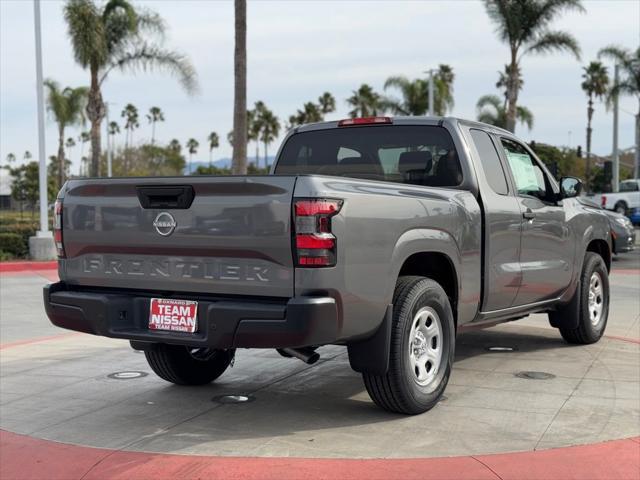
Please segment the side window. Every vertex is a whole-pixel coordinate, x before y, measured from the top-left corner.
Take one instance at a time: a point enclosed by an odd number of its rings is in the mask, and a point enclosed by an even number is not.
[[[500,161],[497,151],[493,142],[487,133],[480,130],[472,129],[470,132],[481,161],[488,183],[495,192],[505,196],[508,192],[508,188],[504,170]]]
[[[502,138],[501,142],[515,181],[517,191],[519,195],[527,195],[536,197],[544,201],[548,201],[550,197],[551,187],[547,183],[544,173],[540,167],[523,146],[513,141]]]

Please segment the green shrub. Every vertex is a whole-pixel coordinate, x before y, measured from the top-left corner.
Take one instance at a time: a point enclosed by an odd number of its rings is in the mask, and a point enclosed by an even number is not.
[[[15,256],[12,254],[11,253],[0,250],[0,261],[9,261],[15,259]]]
[[[17,233],[0,233],[0,251],[7,253],[16,257],[26,257],[28,254],[28,236],[26,243],[23,236]]]

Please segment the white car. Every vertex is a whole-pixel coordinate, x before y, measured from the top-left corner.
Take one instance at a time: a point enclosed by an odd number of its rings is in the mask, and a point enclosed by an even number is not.
[[[632,179],[620,182],[619,187],[619,192],[615,193],[610,193],[595,195],[593,200],[597,203],[604,209],[611,210],[624,215],[627,215],[635,209],[640,208],[640,179]]]

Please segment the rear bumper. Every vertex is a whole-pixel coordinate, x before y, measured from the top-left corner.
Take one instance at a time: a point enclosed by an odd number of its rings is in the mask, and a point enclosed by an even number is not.
[[[153,294],[104,291],[92,291],[74,290],[61,281],[44,287],[44,302],[47,315],[53,324],[62,328],[108,337],[125,339],[141,342],[163,343],[212,348],[274,348],[299,347],[334,343],[340,336],[341,324],[335,299],[328,297],[295,297],[287,301],[251,300],[207,297],[203,298],[183,297],[199,301],[198,314],[198,330],[194,333],[168,332],[148,329],[149,304]]]

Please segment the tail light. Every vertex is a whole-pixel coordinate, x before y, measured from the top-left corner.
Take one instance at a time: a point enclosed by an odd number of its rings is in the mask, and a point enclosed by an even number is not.
[[[601,198],[601,206],[604,208],[606,205],[607,197],[604,195],[602,195]]]
[[[58,258],[65,258],[65,253],[63,243],[63,234],[62,230],[63,222],[63,204],[61,199],[57,199],[55,203],[54,210],[54,239],[55,245],[57,252]]]
[[[331,218],[339,212],[342,206],[342,200],[328,199],[296,199],[294,203],[295,235],[296,261],[298,267],[330,267],[336,265],[336,239],[331,230]]]

